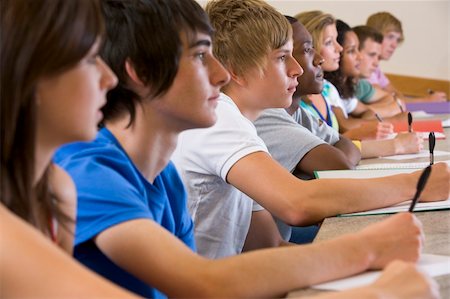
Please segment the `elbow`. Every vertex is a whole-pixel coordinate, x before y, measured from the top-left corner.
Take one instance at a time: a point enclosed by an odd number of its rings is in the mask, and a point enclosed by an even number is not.
[[[320,167],[316,167],[315,171],[326,170],[343,170],[354,169],[357,164],[360,160],[357,161],[353,154],[349,155],[348,155],[344,153],[339,153],[334,157],[329,157],[332,159],[328,159],[324,158],[324,164],[321,168],[319,164],[318,166]]]
[[[346,157],[343,157],[343,158],[336,161],[333,162],[335,163],[330,163],[330,165],[327,170],[345,170],[354,169],[356,165],[350,161],[350,159]]]
[[[356,167],[359,163],[361,159],[361,155],[358,149],[358,152],[354,154],[348,156],[345,162],[345,165],[340,169],[344,169],[351,170],[356,168]]]
[[[323,220],[323,217],[322,219],[313,213],[308,209],[300,204],[300,205],[285,210],[281,218],[287,224],[291,226],[307,226],[315,224]]]

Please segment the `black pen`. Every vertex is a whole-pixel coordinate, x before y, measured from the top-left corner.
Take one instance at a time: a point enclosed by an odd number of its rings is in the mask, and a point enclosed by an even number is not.
[[[375,113],[375,116],[376,118],[380,123],[384,121],[383,120],[378,114],[379,113]]]
[[[434,90],[433,90],[429,88],[428,87],[427,92],[430,96],[431,95],[434,94]]]
[[[414,210],[414,208],[419,198],[421,193],[425,187],[427,181],[431,172],[431,165],[427,167],[426,167],[422,173],[418,181],[418,183],[416,188],[416,192],[412,200],[409,210],[409,212],[413,212]]]
[[[413,118],[411,112],[408,112],[408,131],[411,132],[412,132],[412,126]]]
[[[434,154],[435,140],[435,134],[434,132],[430,132],[429,135],[429,143],[430,161],[430,165],[433,165],[434,163]]]

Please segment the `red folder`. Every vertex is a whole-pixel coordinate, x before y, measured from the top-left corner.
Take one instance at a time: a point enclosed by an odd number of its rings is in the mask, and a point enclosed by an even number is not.
[[[442,121],[434,119],[435,120],[414,120],[412,124],[412,130],[416,132],[423,132],[427,134],[430,132],[441,133],[443,134],[439,134],[438,133],[437,139],[442,139],[442,135],[444,136],[443,138],[445,138],[443,127],[442,125]],[[408,126],[407,122],[393,122],[394,130],[395,133],[403,132],[407,132],[408,130]]]
[[[443,129],[442,122],[441,120],[416,120],[412,122],[412,130],[416,132],[439,132],[443,133]],[[408,126],[407,122],[393,122],[394,128],[394,132],[398,133],[408,131]]]

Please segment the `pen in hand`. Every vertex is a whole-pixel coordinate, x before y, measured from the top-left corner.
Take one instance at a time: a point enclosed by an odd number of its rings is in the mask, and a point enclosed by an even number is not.
[[[410,132],[411,134],[412,130],[412,126],[413,118],[411,112],[408,112],[408,132]]]
[[[435,140],[435,136],[434,132],[430,132],[429,135],[429,143],[430,161],[430,165],[433,165],[434,163],[434,154]]]
[[[376,118],[380,123],[384,121],[383,120],[378,114],[379,113],[375,113],[375,116]]]
[[[425,187],[427,181],[430,175],[431,171],[431,165],[427,167],[426,167],[420,176],[416,189],[416,192],[412,200],[409,210],[409,212],[413,212],[414,210],[414,208],[419,198],[421,193]]]

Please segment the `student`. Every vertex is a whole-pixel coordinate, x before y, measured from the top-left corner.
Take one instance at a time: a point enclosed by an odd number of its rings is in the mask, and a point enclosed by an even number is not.
[[[341,102],[339,93],[332,83],[325,79],[322,93],[303,96],[301,106],[317,117],[319,117],[345,136],[353,140],[384,139],[392,133],[393,125],[387,122],[380,123],[375,120],[369,121],[356,120],[353,127],[342,128],[339,123],[330,104],[334,102]],[[339,67],[342,49],[341,45],[337,41],[337,34],[334,17],[320,11],[309,11],[298,14],[295,16],[307,29],[311,34],[313,38],[314,47],[324,59],[322,65],[322,69],[326,72],[336,71]],[[356,98],[349,101],[342,101],[342,104],[347,104],[343,107],[350,111],[359,110],[358,114],[366,113],[368,118],[372,118],[375,115],[362,104],[358,104]]]
[[[116,84],[116,78],[111,71],[97,55],[102,29],[102,21],[96,2],[88,1],[81,3],[64,4],[60,1],[41,1],[32,2],[26,1],[2,1],[2,74],[1,78],[2,94],[1,122],[2,126],[1,142],[2,146],[2,176],[1,201],[4,206],[38,229],[55,243],[71,254],[72,249],[75,196],[73,184],[65,172],[51,162],[52,155],[61,144],[77,140],[89,140],[95,136],[96,126],[100,119],[100,107],[105,104],[105,93]],[[29,18],[26,25],[15,18],[22,16]],[[40,25],[28,26],[38,20]],[[83,25],[76,26],[80,21]]]
[[[5,0],[0,2],[1,58],[0,102],[1,106],[1,143],[0,266],[1,277],[0,298],[37,298],[96,297],[135,298],[131,294],[122,290],[84,268],[71,258],[75,197],[75,191],[72,181],[64,171],[51,163],[51,157],[56,148],[63,143],[76,140],[87,140],[94,137],[100,114],[100,108],[105,102],[105,93],[116,84],[116,78],[97,54],[103,31],[103,22],[97,1],[28,0]]]
[[[422,236],[419,222],[412,214],[405,213],[397,215],[354,234],[319,244],[259,251],[216,261],[206,259],[193,252],[192,222],[185,208],[185,192],[173,165],[169,160],[181,130],[210,126],[216,121],[215,109],[220,88],[229,81],[229,75],[212,54],[209,22],[202,8],[194,0],[143,1],[103,2],[103,9],[107,22],[107,38],[101,54],[118,74],[120,84],[108,94],[108,102],[104,109],[104,127],[93,142],[72,144],[61,149],[56,159],[73,175],[79,193],[78,218],[74,252],[77,258],[106,277],[145,297],[162,297],[162,293],[171,297],[259,297],[280,296],[293,289],[359,272],[369,268],[382,268],[395,259],[417,261]],[[354,299],[360,294],[375,293],[383,290],[398,297],[402,291],[395,283],[396,271],[411,275],[416,284],[421,283],[420,292],[433,293],[435,286],[409,266],[402,263],[390,266],[385,274],[387,285],[382,280],[365,288],[353,291]],[[435,176],[442,176],[442,166],[433,169]],[[327,271],[311,260],[320,261]],[[140,38],[150,32],[151,38]],[[426,198],[437,196],[428,192]]]
[[[366,25],[371,27],[382,33],[384,37],[382,45],[380,60],[389,60],[394,53],[396,49],[404,40],[404,33],[403,33],[401,21],[388,12],[379,12],[369,16],[367,20]],[[368,80],[378,89],[386,90],[389,93],[395,93],[396,96],[407,101],[446,101],[447,97],[446,93],[441,91],[436,91],[424,97],[417,97],[413,98],[405,97],[400,93],[385,75],[378,66],[375,71]]]
[[[392,116],[406,110],[403,102],[397,98],[387,94],[384,90],[373,88],[372,84],[367,80],[379,66],[379,58],[381,54],[381,46],[383,39],[383,35],[373,28],[368,26],[363,25],[352,28],[359,40],[360,64],[359,66],[360,74],[357,87],[356,86],[355,94],[358,99],[364,103],[369,105],[369,107],[380,115],[388,116]],[[371,96],[375,94],[379,96]]]
[[[254,122],[258,135],[265,143],[272,157],[285,168],[300,178],[309,179],[315,176],[313,172],[318,170],[341,169],[352,169],[359,163],[361,155],[359,149],[348,139],[329,126],[321,120],[319,121],[299,106],[300,96],[305,93],[320,93],[323,85],[323,73],[320,66],[323,61],[321,55],[316,55],[312,45],[311,37],[304,27],[294,18],[286,16],[293,28],[293,56],[305,72],[298,78],[299,88],[294,92],[292,104],[287,109],[279,108],[265,109]],[[280,221],[276,219],[282,238],[295,243],[304,243],[311,242],[317,232],[318,226],[314,225],[308,228],[293,228],[294,233],[291,237],[291,228]],[[306,35],[310,36],[309,40],[305,40]],[[248,246],[243,246],[246,251]]]
[[[203,255],[214,258],[239,254],[242,250],[245,240],[252,237],[247,235],[252,214],[253,199],[267,210],[256,207],[262,223],[270,223],[271,214],[290,225],[307,225],[316,223],[327,217],[350,211],[363,210],[394,204],[410,197],[407,190],[415,188],[419,173],[364,181],[364,193],[358,187],[362,181],[348,180],[327,180],[301,181],[271,158],[263,141],[258,137],[253,122],[264,109],[271,107],[285,108],[290,105],[301,69],[292,56],[291,26],[285,18],[263,1],[244,1],[210,1],[206,8],[216,33],[213,48],[215,53],[231,74],[231,81],[223,87],[217,108],[218,120],[215,125],[209,128],[186,131],[180,135],[173,159],[188,189],[188,204],[194,220],[196,242],[199,252]],[[448,182],[441,184],[450,175],[446,165],[437,165],[435,183],[443,189],[440,194],[429,187],[428,200],[445,199],[448,194]],[[257,248],[264,245],[255,244],[251,248]],[[259,232],[264,237],[265,230]]]

